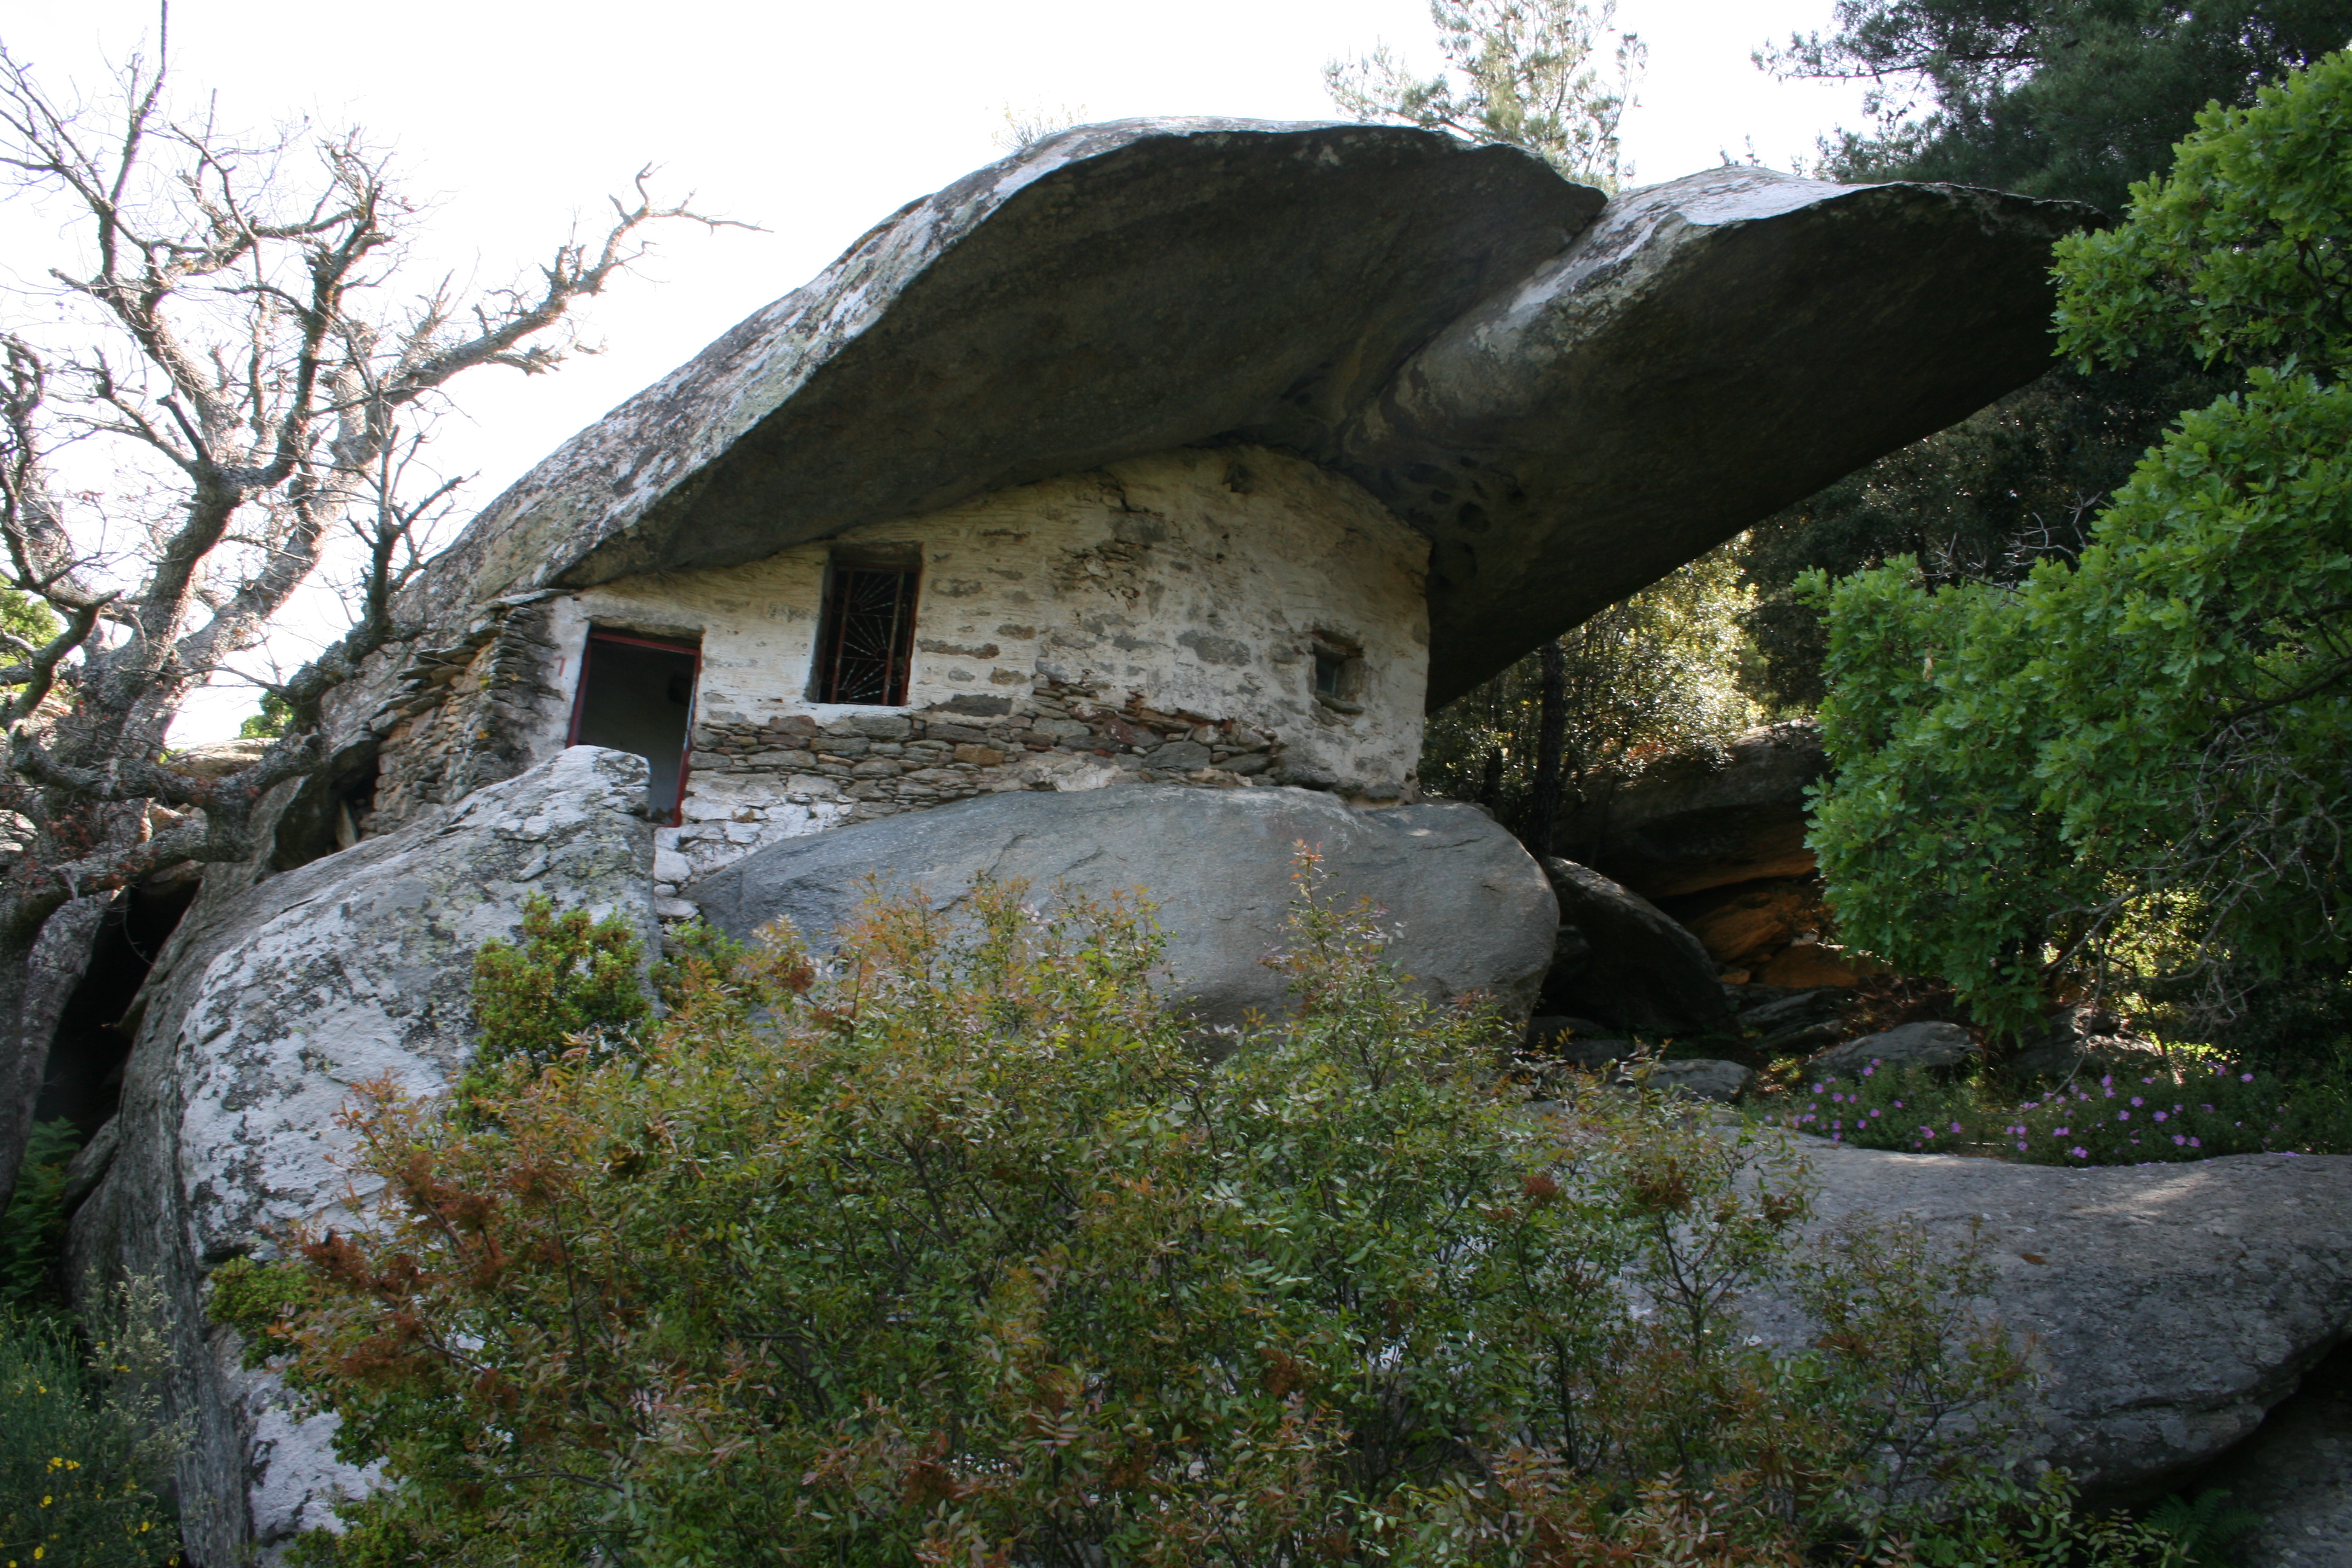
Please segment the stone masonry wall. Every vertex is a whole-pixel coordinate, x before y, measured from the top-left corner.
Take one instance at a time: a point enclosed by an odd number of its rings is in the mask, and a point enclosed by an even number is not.
[[[668,900],[681,884],[779,839],[993,792],[1087,790],[1130,780],[1237,788],[1279,771],[1284,758],[1278,737],[1235,721],[1160,712],[1133,700],[1114,709],[1086,690],[1044,679],[1019,705],[1004,698],[964,697],[922,710],[856,714],[821,725],[807,715],[697,726],[692,766],[696,786],[687,800],[683,826],[657,833],[657,895]]]
[[[667,889],[780,838],[1001,789],[1093,789],[1135,777],[1226,788],[1258,780],[1321,788],[1369,802],[1396,800],[1407,788],[1419,748],[1427,654],[1423,541],[1351,482],[1272,450],[1243,448],[1171,452],[1027,486],[724,571],[663,574],[494,604],[451,646],[414,651],[373,726],[383,740],[374,831],[562,749],[585,637],[596,626],[699,641],[703,655],[683,822],[660,833],[660,881]],[[889,547],[921,561],[908,707],[817,704],[808,699],[827,563],[834,550]],[[1317,649],[1350,654],[1349,685],[1336,700],[1313,689]]]

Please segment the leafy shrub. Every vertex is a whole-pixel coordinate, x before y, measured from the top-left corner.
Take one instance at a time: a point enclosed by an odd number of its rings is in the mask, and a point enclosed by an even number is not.
[[[1820,1542],[1889,1546],[1970,1499],[1998,1515],[2000,1449],[2022,1373],[2002,1333],[1967,1310],[1985,1266],[1934,1252],[1916,1230],[1847,1226],[1801,1247],[1806,1188],[1767,1142],[1587,1085],[1550,1113],[1496,1070],[1493,1019],[1415,1000],[1381,963],[1371,914],[1305,902],[1286,955],[1300,1010],[1204,1067],[1146,988],[1161,944],[1131,907],[1024,906],[1018,889],[981,882],[958,913],[883,903],[822,963],[782,935],[749,952],[696,940],[669,971],[670,1009],[625,1058],[578,1045],[540,1069],[518,1053],[485,1070],[467,1115],[373,1084],[348,1116],[382,1205],[369,1231],[297,1238],[308,1289],[250,1291],[295,1383],[340,1414],[345,1458],[384,1462],[388,1489],[342,1507],[350,1533],[307,1540],[308,1561],[345,1564],[808,1562],[863,1564],[1795,1563]],[[1822,1331],[1805,1349],[1780,1352],[1741,1331],[1738,1295],[1780,1280]]]
[[[0,1315],[0,1563],[16,1568],[149,1568],[177,1561],[177,1534],[160,1487],[180,1448],[179,1432],[161,1420],[161,1389],[170,1357],[161,1330],[160,1295],[152,1282],[134,1281],[114,1292],[91,1326],[97,1341],[84,1355],[70,1326],[60,1318]]]
[[[79,1131],[71,1121],[61,1119],[33,1125],[16,1190],[5,1214],[0,1215],[0,1312],[21,1311],[52,1300],[55,1295],[54,1269],[64,1226],[63,1196],[67,1167],[79,1142]]]
[[[527,900],[518,943],[490,941],[478,952],[472,985],[478,1029],[478,1061],[487,1066],[517,1057],[535,1066],[552,1060],[580,1036],[609,1043],[645,1017],[649,1009],[641,982],[644,955],[635,930],[616,914],[593,921],[584,910],[559,912],[543,894]]]
[[[2352,1110],[2342,1089],[2324,1084],[2293,1084],[2211,1058],[2185,1058],[2175,1068],[2070,1082],[2021,1100],[1916,1069],[1866,1068],[1858,1079],[1815,1079],[1801,1087],[1794,1106],[1768,1113],[1781,1127],[1870,1147],[1919,1152],[1986,1152],[2025,1163],[2069,1165],[2105,1165],[2189,1161],[2248,1152],[2333,1152],[2352,1149]]]

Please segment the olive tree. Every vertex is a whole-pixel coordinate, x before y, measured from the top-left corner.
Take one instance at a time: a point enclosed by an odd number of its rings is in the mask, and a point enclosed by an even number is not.
[[[648,197],[645,172],[599,237],[562,242],[524,284],[477,292],[404,283],[401,264],[420,218],[394,179],[389,158],[355,132],[290,131],[250,139],[175,102],[162,39],[152,58],[134,54],[99,98],[57,92],[0,46],[0,161],[20,198],[62,216],[67,254],[0,300],[0,577],[27,604],[0,627],[0,721],[7,731],[0,804],[14,843],[0,864],[0,1207],[11,1194],[50,1040],[107,904],[119,891],[178,863],[240,861],[255,853],[264,797],[323,762],[316,727],[321,699],[376,649],[405,635],[395,605],[419,560],[422,531],[446,509],[456,481],[431,475],[422,458],[433,415],[455,380],[488,366],[541,375],[575,349],[570,312],[631,267],[650,226],[698,215]],[[189,694],[263,643],[302,588],[338,563],[348,568],[349,630],[291,675],[265,682],[289,721],[267,751],[226,776],[197,777],[167,765],[165,735]]]

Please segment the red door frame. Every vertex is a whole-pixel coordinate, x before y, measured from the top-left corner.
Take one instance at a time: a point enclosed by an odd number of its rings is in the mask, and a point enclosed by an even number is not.
[[[575,682],[575,695],[567,731],[567,746],[577,744],[583,715],[585,692],[596,643],[603,642],[691,655],[694,662],[686,733],[682,742],[677,782],[677,803],[667,826],[680,826],[690,768],[695,711],[698,700],[701,644],[591,626],[583,646],[580,674]]]

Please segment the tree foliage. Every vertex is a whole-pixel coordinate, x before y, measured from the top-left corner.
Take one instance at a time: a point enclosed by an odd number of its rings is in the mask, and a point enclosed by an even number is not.
[[[2243,107],[2258,89],[2352,40],[2352,0],[2222,0],[2189,6],[2165,0],[1839,0],[1832,33],[1792,37],[1784,47],[1760,51],[1758,61],[1781,76],[1869,79],[1874,85],[1864,108],[1878,120],[1870,132],[1842,131],[1823,146],[1822,171],[1832,178],[1939,180],[2089,202],[2112,214],[2125,208],[2131,184],[2168,166],[2173,145],[2210,101]]]
[[[2224,1013],[2242,972],[2346,963],[2344,837],[2352,804],[2352,384],[2328,378],[2352,350],[2352,323],[2328,312],[2352,219],[2340,157],[2313,152],[2352,109],[2352,58],[2336,55],[2244,110],[2208,110],[2169,179],[2136,187],[2130,222],[2114,234],[2076,237],[2062,248],[2062,332],[2070,350],[2116,358],[2179,339],[2252,367],[2244,388],[2184,416],[2099,517],[2079,562],[2037,563],[2021,587],[1923,587],[1907,559],[1828,587],[1831,693],[1822,721],[1837,773],[1819,802],[1815,839],[1846,934],[1911,969],[1944,975],[1990,1012],[2022,1023],[2053,983],[2087,979],[2141,990],[2197,978]]]
[[[1668,751],[1727,741],[1764,716],[1739,684],[1746,647],[1740,619],[1752,604],[1732,549],[1719,550],[1591,617],[1560,639],[1563,696],[1558,818],[1570,821]],[[1543,717],[1541,654],[1532,654],[1429,718],[1419,776],[1423,786],[1453,797],[1478,801],[1535,843],[1534,826],[1546,803],[1538,798],[1538,743]]]
[[[1633,175],[1619,142],[1619,127],[1646,59],[1646,47],[1636,36],[1616,32],[1614,0],[1601,0],[1597,8],[1586,0],[1431,0],[1431,15],[1446,67],[1425,79],[1407,68],[1385,45],[1355,59],[1332,61],[1325,69],[1327,89],[1344,111],[1360,120],[1388,120],[1450,132],[1475,142],[1519,146],[1543,157],[1566,176],[1613,191]]]
[[[2352,37],[2352,0],[2235,0],[2191,7],[2139,0],[1841,0],[1832,30],[1759,53],[1759,63],[1785,76],[1834,76],[1872,80],[1875,130],[1842,132],[1825,149],[1818,173],[1843,180],[1940,179],[2089,203],[2111,214],[2124,208],[2130,183],[2163,169],[2207,102],[2246,106],[2261,87]],[[1979,581],[2016,584],[2038,558],[2071,558],[2086,542],[2089,521],[2181,409],[2203,405],[2232,386],[2178,339],[2145,344],[2127,363],[2062,367],[1981,413],[1839,481],[1755,530],[1746,566],[1759,600],[1750,626],[1761,651],[1759,694],[1779,704],[1819,701],[1825,642],[1818,614],[1793,591],[1797,577],[1815,567],[1838,576],[1910,554],[1930,584]]]
[[[386,1464],[387,1489],[344,1508],[350,1533],[310,1540],[312,1561],[373,1564],[742,1562],[1249,1564],[1644,1561],[1688,1546],[1705,1562],[1794,1565],[1808,1542],[1927,1530],[1922,1498],[1989,1497],[2021,1368],[2002,1332],[1969,1310],[1984,1268],[1903,1228],[1849,1224],[1801,1246],[1802,1176],[1750,1140],[1612,1093],[1580,1094],[1561,1119],[1530,1117],[1524,1088],[1496,1073],[1491,1018],[1420,1001],[1381,963],[1374,911],[1304,902],[1286,957],[1300,1008],[1205,1067],[1147,988],[1160,942],[1132,909],[1024,905],[1018,889],[979,884],[953,914],[912,899],[877,906],[829,961],[781,939],[749,953],[705,944],[676,968],[671,1009],[629,1060],[576,1053],[541,1069],[510,1057],[466,1116],[374,1085],[351,1116],[382,1206],[362,1232],[312,1237],[295,1252],[306,1289],[241,1295],[293,1379],[338,1413],[345,1456]],[[1813,1347],[1774,1351],[1738,1331],[1738,1294],[1780,1279],[1822,1325]]]

